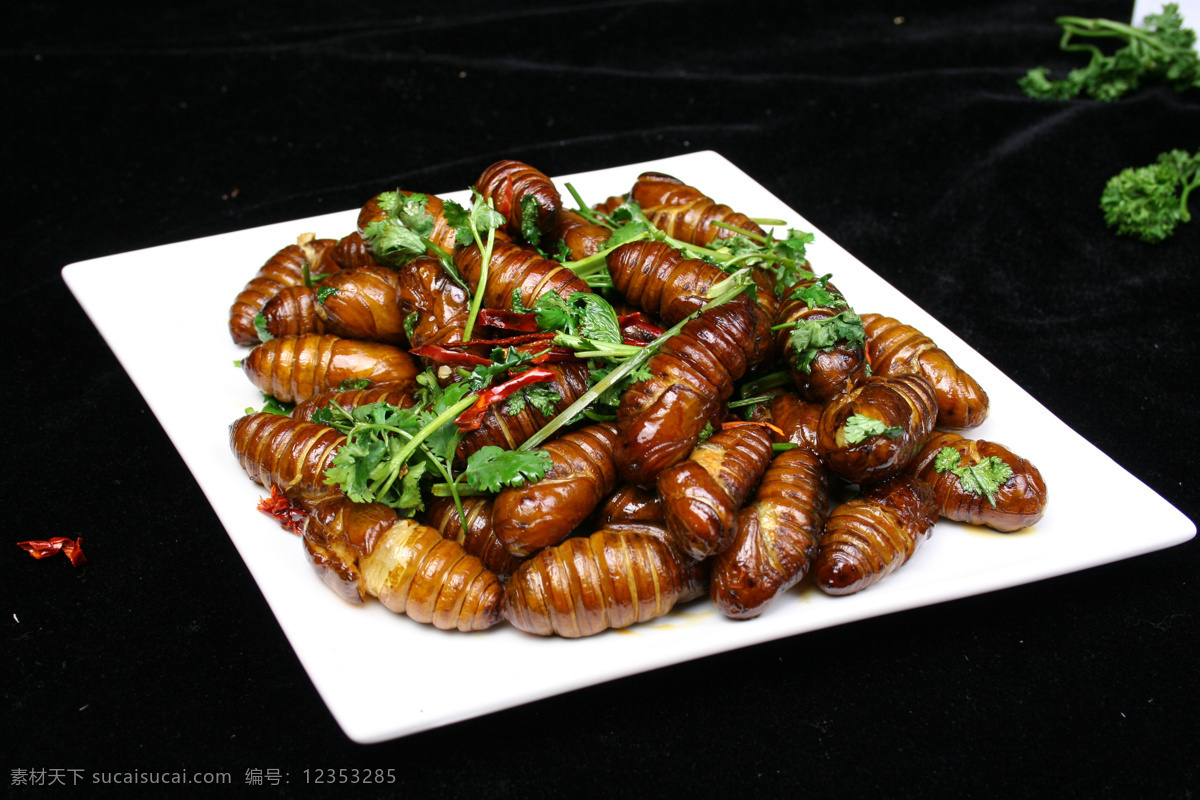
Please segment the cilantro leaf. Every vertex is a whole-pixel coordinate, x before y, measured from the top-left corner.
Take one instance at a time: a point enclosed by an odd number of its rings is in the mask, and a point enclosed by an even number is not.
[[[944,447],[939,452],[934,462],[935,471],[939,473],[951,472],[958,478],[960,486],[968,494],[983,495],[994,508],[996,506],[995,495],[1000,488],[1011,476],[1013,472],[1009,464],[995,456],[989,456],[971,465],[961,465],[959,452],[951,447]]]
[[[795,360],[796,368],[806,373],[811,373],[811,364],[819,352],[829,352],[840,342],[844,342],[848,347],[854,348],[865,342],[865,330],[861,318],[851,309],[847,309],[831,317],[820,319],[798,319],[789,340],[789,347],[795,351]]]
[[[899,426],[888,426],[881,421],[861,414],[855,414],[848,418],[843,426],[843,430],[845,441],[851,444],[855,444],[873,436],[882,435],[889,439],[894,439],[903,434],[903,428]]]
[[[499,492],[505,487],[513,487],[540,480],[554,465],[549,453],[542,450],[504,450],[491,444],[482,448],[470,456],[462,476],[471,488],[480,491]]]
[[[521,235],[524,240],[535,247],[540,243],[542,233],[538,226],[541,209],[535,196],[530,194],[522,197],[520,202],[521,218]]]

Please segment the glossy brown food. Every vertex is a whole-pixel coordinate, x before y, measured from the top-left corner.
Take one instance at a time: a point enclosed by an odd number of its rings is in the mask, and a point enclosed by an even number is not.
[[[522,234],[522,219],[526,198],[530,198],[535,206],[535,225],[542,232],[549,230],[554,213],[561,207],[560,193],[546,174],[523,162],[509,159],[496,162],[486,168],[477,180],[474,187],[484,198],[492,200],[493,208],[507,219],[507,232],[519,238]]]
[[[443,213],[444,205],[440,198],[430,194],[399,190],[400,194],[410,197],[421,193],[426,199],[426,211],[434,220],[433,230],[429,237],[430,241],[446,255],[452,254],[456,245],[457,234],[446,221]],[[369,253],[378,263],[393,266],[399,266],[410,258],[389,258],[376,252],[370,238],[368,229],[371,224],[387,220],[390,216],[380,205],[380,194],[365,202],[357,218],[357,230],[362,237]],[[440,256],[438,252],[432,251],[426,253],[433,257]]]
[[[875,314],[864,314],[862,318],[865,326],[867,355],[874,374],[889,376],[915,371],[927,377],[935,389],[938,402],[937,428],[949,430],[962,430],[977,427],[986,420],[989,408],[988,396],[975,379],[959,367],[950,356],[923,333],[892,318]]]
[[[402,320],[411,319],[411,348],[417,348],[429,345],[447,345],[461,342],[469,311],[469,298],[465,289],[453,280],[438,260],[419,257],[403,267],[399,273],[399,314]]]
[[[930,382],[921,375],[906,374],[893,377],[872,376],[850,390],[833,398],[823,410],[818,429],[818,450],[831,471],[853,483],[875,483],[899,474],[912,460],[928,435],[932,432],[936,415],[936,399]],[[849,417],[860,415],[879,421],[887,428],[899,428],[897,435],[879,434],[871,435],[858,442],[847,441],[845,426]]]
[[[740,512],[735,537],[731,545],[712,560],[710,597],[721,613],[730,618],[747,619],[760,615],[775,598],[802,580],[816,557],[830,502],[828,474],[818,455],[809,447],[799,446],[778,454],[768,467],[752,503]]]
[[[417,360],[403,350],[391,345],[348,339],[330,335],[307,334],[295,337],[281,337],[262,343],[241,360],[243,372],[260,391],[286,402],[302,402],[317,394],[338,389],[345,380],[367,380],[373,383],[408,381],[415,379],[420,370]]]
[[[322,578],[344,597],[352,591],[360,597],[376,596],[387,609],[444,630],[476,631],[486,629],[500,621],[499,607],[503,589],[497,577],[457,542],[442,537],[435,529],[411,519],[399,519],[391,508],[377,504],[355,504],[341,497],[317,507],[308,520],[304,533],[307,556]]]
[[[597,529],[616,523],[663,523],[663,511],[661,501],[656,488],[644,488],[629,484],[624,484],[616,489],[598,508],[595,515],[595,522]]]
[[[555,415],[565,409],[588,390],[588,369],[585,363],[562,363],[542,365],[556,374],[554,380],[540,385],[547,387],[556,393],[560,399],[553,406],[553,414],[547,416],[528,403],[516,414],[509,414],[505,409],[505,403],[498,403],[489,407],[479,428],[465,433],[456,452],[456,461],[461,465],[473,453],[490,444],[508,450],[517,448],[545,425]]]
[[[376,384],[363,389],[330,391],[316,395],[296,405],[289,416],[295,419],[311,421],[315,412],[334,403],[348,410],[361,406],[378,402],[388,403],[401,408],[411,408],[415,402],[413,393],[417,386],[414,380]]]
[[[326,468],[331,464],[346,438],[334,428],[271,413],[256,413],[244,416],[232,423],[229,430],[230,447],[239,463],[250,478],[265,487],[277,487],[291,499],[317,498],[341,493],[337,487],[326,485],[323,479]]]
[[[691,559],[700,560],[725,550],[734,539],[739,508],[758,484],[772,457],[772,441],[768,429],[761,425],[748,424],[722,429],[696,446],[687,459],[660,472],[656,484],[662,501],[665,524],[675,546]]]
[[[729,276],[718,267],[703,260],[685,256],[681,251],[663,242],[648,240],[639,240],[622,245],[609,252],[606,259],[615,289],[629,302],[660,318],[669,325],[677,323],[704,306],[709,301],[704,295],[711,287]]]
[[[437,530],[443,537],[459,542],[467,552],[479,558],[487,568],[496,574],[502,581],[506,581],[523,562],[523,558],[510,554],[495,534],[492,523],[493,499],[489,497],[461,497],[463,514],[461,518],[452,498],[434,497],[427,504],[424,515],[426,523]]]
[[[952,432],[935,432],[927,440],[909,469],[910,473],[932,485],[939,515],[951,520],[990,527],[1001,532],[1011,532],[1033,525],[1043,517],[1048,498],[1046,485],[1039,470],[1030,462],[1002,445],[984,440],[971,440]],[[972,465],[993,456],[1008,464],[1013,472],[993,495],[994,505],[984,495],[964,490],[957,475],[950,471],[937,472],[934,463],[940,451],[947,446],[959,453],[959,465]]]
[[[818,279],[800,281],[789,290],[779,307],[776,325],[787,325],[776,332],[776,346],[787,364],[798,392],[807,401],[823,403],[847,386],[852,386],[866,377],[868,364],[862,338],[852,341],[841,339],[832,346],[821,350],[807,363],[798,360],[799,352],[789,343],[797,322],[814,322],[833,317],[849,308],[840,292],[831,284],[825,283],[824,287],[828,293],[841,301],[830,301],[828,305],[810,305],[801,292],[818,284]]]
[[[625,481],[642,486],[653,486],[660,472],[687,457],[707,424],[717,425],[722,404],[732,395],[735,382],[763,357],[758,311],[752,303],[740,298],[703,312],[685,324],[679,334],[669,338],[646,364],[651,377],[630,386],[622,395],[617,417],[623,438],[617,450],[618,467]]]
[[[510,553],[520,556],[527,556],[545,547],[558,544],[584,521],[617,485],[618,477],[613,454],[619,436],[616,426],[610,423],[600,423],[582,428],[550,441],[537,449],[550,455],[552,466],[541,479],[522,486],[505,488],[495,499],[492,518],[495,533]]]
[[[253,346],[261,342],[254,320],[270,299],[286,287],[304,285],[304,267],[308,267],[312,276],[334,271],[339,268],[329,255],[336,242],[331,239],[315,239],[310,233],[300,237],[300,244],[290,245],[280,250],[266,262],[238,295],[230,310],[229,323],[231,337],[236,344]]]
[[[694,591],[689,570],[680,563],[680,555],[662,538],[626,528],[600,530],[590,536],[569,538],[555,547],[546,548],[524,563],[506,585],[502,608],[503,616],[517,628],[528,633],[576,638],[593,635],[610,628],[620,628],[659,617],[669,612],[681,598]]]
[[[928,538],[937,519],[937,512],[932,489],[924,482],[907,475],[901,475],[870,487],[859,496],[835,508],[827,520],[814,570],[817,585],[828,594],[841,595],[854,593],[874,584],[908,561],[922,542]]]
[[[339,240],[331,252],[331,258],[343,269],[350,269],[360,267],[376,267],[381,265],[373,256],[366,242],[359,231],[356,230]]]
[[[274,338],[314,333],[320,334],[326,332],[324,320],[318,315],[316,297],[314,289],[305,285],[284,287],[266,303],[261,312],[261,325],[270,338]]]
[[[542,250],[557,256],[557,251],[561,248],[567,260],[578,260],[595,254],[604,248],[612,233],[611,229],[602,225],[594,224],[581,214],[569,209],[561,208],[553,214],[547,236],[542,243]]]
[[[646,215],[654,225],[671,237],[693,244],[708,246],[716,239],[736,236],[735,232],[713,225],[717,221],[752,233],[764,234],[763,229],[744,214],[735,211],[727,205],[717,203],[697,189],[671,176],[648,171],[639,177],[630,194],[630,199],[639,204]]]
[[[538,297],[547,292],[555,292],[565,299],[577,292],[591,293],[591,289],[568,268],[556,261],[549,260],[536,252],[508,242],[495,242],[486,285],[481,304],[488,308],[512,310],[514,290],[518,293],[521,303],[527,308],[532,308]],[[455,251],[454,262],[464,279],[474,292],[478,288],[482,258],[478,247],[472,243]]]
[[[320,284],[323,300],[317,304],[316,311],[324,321],[329,333],[346,338],[388,343],[403,346],[408,345],[400,304],[400,275],[395,270],[385,266],[352,268],[341,270],[323,279]]]
[[[782,434],[781,441],[804,446],[814,451],[818,449],[817,443],[819,424],[824,405],[806,401],[794,394],[782,393],[775,396],[755,418],[776,426]]]

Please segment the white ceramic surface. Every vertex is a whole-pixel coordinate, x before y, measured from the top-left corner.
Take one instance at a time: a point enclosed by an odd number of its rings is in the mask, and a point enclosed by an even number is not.
[[[988,389],[992,415],[972,436],[1001,442],[1039,466],[1048,485],[1050,501],[1045,519],[1028,532],[1006,536],[943,521],[910,563],[875,586],[856,595],[831,599],[806,583],[778,599],[761,618],[741,623],[723,619],[707,600],[695,601],[651,623],[582,640],[542,639],[502,626],[474,635],[439,631],[386,611],[380,604],[349,605],[324,587],[304,559],[299,540],[254,510],[264,491],[245,477],[228,449],[227,426],[262,398],[232,363],[246,352],[229,341],[227,312],[234,298],[264,261],[305,231],[335,239],[353,230],[357,212],[353,210],[112,256],[66,266],[64,279],[129,374],[209,499],[324,701],[350,739],[365,743],[395,738],[609,680],[777,638],[1055,576],[1182,543],[1194,535],[1196,525],[1069,428],[952,333],[720,155],[704,152],[555,179],[560,188],[569,180],[590,203],[627,191],[641,172],[651,169],[672,174],[751,216],[786,220],[786,225],[816,233],[809,257],[821,272],[829,272],[857,310],[895,316],[930,335]],[[365,664],[379,676],[368,695],[355,678]],[[189,296],[188,303],[164,302],[173,287]],[[153,335],[168,330],[188,332],[183,338]],[[1107,502],[1096,503],[1097,486],[1103,487]],[[463,191],[441,195],[464,202]],[[403,187],[436,192],[443,187]]]

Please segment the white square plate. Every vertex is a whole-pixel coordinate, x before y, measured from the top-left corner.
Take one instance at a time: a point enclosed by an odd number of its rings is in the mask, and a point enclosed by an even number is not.
[[[1069,428],[944,327],[719,154],[704,152],[555,179],[561,190],[569,180],[590,203],[628,191],[639,174],[650,169],[671,174],[751,216],[777,219],[817,235],[809,254],[816,270],[829,272],[857,310],[893,316],[927,333],[988,390],[992,405],[990,419],[971,436],[1001,442],[1039,466],[1051,498],[1045,519],[1029,531],[1009,536],[943,521],[908,565],[860,594],[832,599],[806,583],[778,599],[760,619],[738,622],[724,619],[706,599],[692,602],[653,622],[580,640],[534,637],[502,625],[481,633],[443,632],[386,611],[380,604],[350,605],[325,588],[302,556],[300,541],[255,510],[264,490],[247,479],[228,449],[228,426],[249,407],[261,407],[261,396],[232,364],[247,351],[230,343],[227,312],[238,292],[270,256],[305,232],[336,239],[354,230],[357,209],[71,264],[63,269],[64,279],[129,374],[209,499],[324,701],[350,739],[366,743],[398,737],[636,673],[803,632],[1021,584],[1134,556],[1184,542],[1194,535],[1196,525]],[[367,698],[350,676],[366,664],[386,665],[387,680]],[[1106,503],[1095,503],[1095,486],[1105,486]],[[155,335],[163,330],[185,331],[184,337]],[[464,203],[465,191],[441,195]],[[1137,536],[1130,536],[1129,519],[1138,519]]]

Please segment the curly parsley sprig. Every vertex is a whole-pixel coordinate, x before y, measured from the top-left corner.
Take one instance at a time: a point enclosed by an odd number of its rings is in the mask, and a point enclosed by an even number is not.
[[[1097,100],[1112,101],[1137,88],[1143,80],[1159,80],[1181,92],[1193,88],[1200,88],[1200,57],[1192,47],[1197,37],[1194,31],[1184,27],[1177,3],[1165,4],[1161,14],[1146,15],[1143,28],[1108,19],[1061,16],[1055,22],[1064,30],[1059,47],[1064,51],[1090,52],[1091,59],[1085,67],[1072,70],[1065,79],[1051,80],[1044,66],[1031,70],[1018,82],[1024,93],[1034,98],[1069,99],[1085,94]],[[1107,56],[1098,46],[1077,40],[1106,38],[1124,41],[1126,45]]]
[[[1106,224],[1120,235],[1136,238],[1149,243],[1158,243],[1173,234],[1178,222],[1190,222],[1191,216],[1188,207],[1189,196],[1200,184],[1200,148],[1193,156],[1182,150],[1173,150],[1159,155],[1155,163],[1139,168],[1126,168],[1108,181],[1101,195],[1100,205]]]

